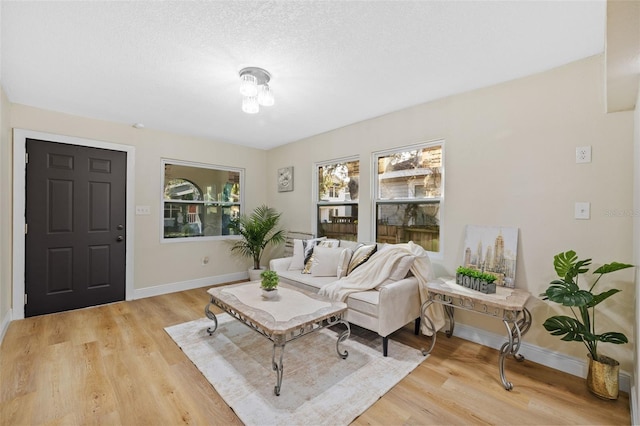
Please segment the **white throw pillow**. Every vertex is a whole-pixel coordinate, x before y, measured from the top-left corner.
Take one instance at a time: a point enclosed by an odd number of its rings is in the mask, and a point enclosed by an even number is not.
[[[301,239],[293,239],[293,253],[291,262],[288,269],[290,271],[298,270],[302,270],[304,266],[304,250],[303,243]]]
[[[337,272],[343,249],[337,248],[324,247],[318,244],[313,250],[312,263],[310,270],[312,276],[337,276]]]
[[[318,246],[327,247],[337,248],[340,244],[340,240],[336,239],[323,239],[317,243]]]
[[[303,246],[304,256],[303,265],[301,273],[304,274],[310,274],[310,270],[312,265],[312,258],[314,249],[318,244],[323,243],[326,239],[326,237],[322,237],[318,238],[306,240],[303,240]]]

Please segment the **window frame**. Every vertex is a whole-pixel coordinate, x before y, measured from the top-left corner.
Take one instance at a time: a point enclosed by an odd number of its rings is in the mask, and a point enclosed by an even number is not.
[[[431,258],[443,259],[444,249],[444,241],[445,181],[445,139],[438,139],[379,151],[372,152],[371,171],[371,235],[374,241],[378,240],[377,230],[378,220],[378,206],[381,204],[391,205],[400,204],[430,204],[439,203],[439,239],[437,252],[425,249]],[[441,146],[441,156],[440,195],[436,197],[420,198],[410,197],[410,189],[408,187],[407,196],[398,198],[389,199],[379,198],[379,186],[378,163],[380,158],[396,153],[416,150],[428,148],[437,146]],[[413,192],[415,195],[415,188]]]
[[[236,235],[221,235],[172,237],[170,238],[165,237],[164,223],[165,207],[166,204],[197,204],[205,207],[212,204],[222,206],[237,205],[239,208],[239,215],[244,214],[245,172],[244,168],[235,167],[181,160],[165,158],[161,158],[160,183],[159,234],[161,243],[175,243],[186,242],[209,241],[216,241],[241,238]],[[237,202],[231,202],[204,200],[167,200],[164,198],[165,186],[165,170],[167,165],[177,165],[177,166],[198,168],[228,172],[235,172],[239,173],[239,198]],[[196,186],[198,185],[192,182]]]
[[[357,207],[358,213],[358,220],[360,215],[360,195],[356,201],[324,201],[320,200],[319,177],[319,168],[324,166],[341,163],[358,162],[359,170],[361,161],[359,155],[358,155],[322,161],[314,163],[313,176],[313,189],[312,193],[314,209],[312,217],[312,227],[317,237],[319,234],[318,226],[319,222],[318,213],[320,207],[329,207],[334,206],[336,207],[348,205]],[[358,228],[356,228],[356,239],[358,239]],[[360,182],[361,180],[361,174],[358,174]]]

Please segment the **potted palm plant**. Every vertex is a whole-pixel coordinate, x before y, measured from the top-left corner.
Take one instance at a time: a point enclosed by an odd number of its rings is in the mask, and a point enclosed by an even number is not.
[[[598,352],[598,342],[604,343],[623,344],[629,341],[623,333],[617,332],[604,332],[598,334],[595,328],[595,320],[596,306],[620,291],[619,289],[611,289],[598,294],[593,293],[595,287],[603,275],[634,266],[629,264],[614,262],[600,266],[592,273],[598,275],[593,283],[586,289],[580,289],[578,282],[579,275],[588,272],[591,259],[579,260],[575,251],[570,250],[554,256],[554,268],[559,278],[552,281],[546,291],[540,295],[545,300],[549,300],[570,308],[572,316],[557,315],[549,318],[543,324],[544,328],[553,335],[560,336],[562,340],[582,342],[588,350],[589,362],[587,381],[587,387],[594,394],[605,399],[617,399],[619,386],[618,382],[619,364],[616,360],[603,355]]]
[[[253,262],[252,266],[249,270],[249,276],[252,281],[259,278],[261,270],[260,264],[261,258],[265,248],[270,244],[277,245],[285,242],[285,231],[278,227],[281,214],[274,209],[265,205],[262,205],[254,210],[251,215],[241,215],[230,222],[229,228],[233,233],[241,236],[240,240],[236,241],[231,250],[238,253],[243,256],[251,258]]]

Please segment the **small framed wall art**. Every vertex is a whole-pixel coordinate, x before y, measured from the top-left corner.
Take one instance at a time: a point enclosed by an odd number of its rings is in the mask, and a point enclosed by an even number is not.
[[[277,184],[278,192],[286,192],[293,191],[294,180],[293,169],[293,165],[288,167],[280,168],[277,173]]]

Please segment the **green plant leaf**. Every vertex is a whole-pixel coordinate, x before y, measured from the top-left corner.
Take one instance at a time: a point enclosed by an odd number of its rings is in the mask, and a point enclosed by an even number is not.
[[[462,275],[480,279],[489,283],[493,283],[497,278],[496,276],[490,273],[480,271],[480,270],[459,266],[456,271],[456,275],[460,274]]]
[[[572,281],[577,278],[580,273],[584,273],[588,271],[587,265],[588,267],[591,263],[591,259],[578,260],[576,252],[572,250],[558,254],[554,256],[554,268],[558,276],[562,278],[567,282]]]
[[[566,275],[573,267],[578,258],[575,251],[571,250],[566,252],[555,255],[553,264],[556,272],[559,277],[565,277]]]
[[[611,262],[613,263],[606,264],[601,266],[594,271],[594,274],[605,274],[632,267],[635,265],[616,262]]]
[[[609,290],[604,292],[593,296],[593,299],[587,305],[588,308],[590,308],[597,305],[606,299],[617,293],[621,291],[622,290],[616,289],[611,289]]]
[[[276,245],[285,241],[285,231],[277,228],[281,214],[274,209],[264,205],[256,208],[250,216],[242,215],[231,221],[228,227],[243,238],[236,242],[232,248],[232,251],[237,252],[243,256],[253,258],[254,269],[259,269],[263,250],[268,244],[272,244]]]
[[[619,344],[623,344],[628,343],[628,339],[624,334],[617,332],[606,332],[596,336],[599,341],[608,343]]]
[[[566,282],[562,280],[554,280],[543,295],[549,300],[563,305],[564,306],[574,306],[578,307],[587,305],[592,302],[593,296],[589,291],[581,290],[574,282]]]
[[[582,342],[586,339],[582,338],[588,332],[582,323],[573,318],[566,316],[554,316],[547,319],[543,324],[544,328],[553,335],[562,336],[561,340],[568,341],[577,341]]]

